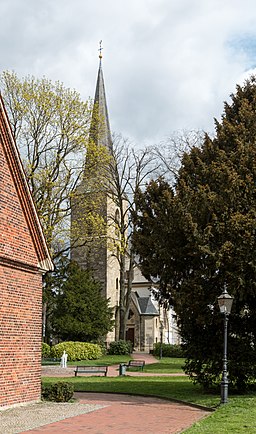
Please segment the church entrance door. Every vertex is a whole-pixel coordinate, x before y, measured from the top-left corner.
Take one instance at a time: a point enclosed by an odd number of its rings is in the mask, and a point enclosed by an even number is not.
[[[134,346],[134,341],[135,343],[134,336],[134,328],[128,328],[128,330],[126,332],[126,340],[128,340],[132,342],[133,348]]]

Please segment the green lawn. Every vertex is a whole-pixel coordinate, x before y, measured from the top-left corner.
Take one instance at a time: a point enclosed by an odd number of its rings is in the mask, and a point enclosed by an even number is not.
[[[153,364],[147,364],[144,368],[144,372],[149,373],[179,373],[183,373],[182,367],[184,364],[185,359],[179,358],[164,358]],[[68,362],[68,366],[89,365],[93,366],[96,365],[118,365],[122,363],[127,363],[132,357],[128,355],[119,356],[119,355],[106,355],[96,360],[84,360],[72,362]]]
[[[176,399],[205,406],[212,407],[218,406],[219,398],[217,395],[209,394],[205,394],[200,387],[192,384],[187,377],[137,377],[128,375],[123,377],[107,377],[93,376],[87,377],[83,376],[59,378],[45,377],[42,379],[44,385],[58,381],[63,381],[72,382],[74,385],[75,391],[88,391],[135,394],[160,396],[159,397],[170,399]]]
[[[199,385],[194,385],[186,376],[164,377],[155,376],[141,377],[128,376],[111,378],[109,377],[74,377],[56,378],[44,377],[42,380],[44,385],[59,381],[72,382],[76,391],[85,391],[137,394],[149,396],[151,395],[169,399],[177,399],[189,403],[201,405],[215,409],[215,411],[208,417],[195,424],[192,428],[185,430],[186,434],[195,434],[244,433],[251,434],[256,433],[256,392],[242,396],[230,396],[228,405],[219,406],[220,398],[219,394],[210,394],[204,392]],[[145,366],[145,372],[182,372],[181,367],[183,363],[183,359],[163,359],[157,363]],[[109,356],[104,357],[97,364],[118,364],[130,360],[130,356],[113,356],[112,363],[110,363]],[[89,363],[95,364],[95,360]]]
[[[144,370],[144,372],[151,373],[151,372],[158,373],[183,373],[183,371],[182,367],[185,363],[185,359],[181,358],[162,358],[159,362],[152,364],[145,365]]]
[[[222,406],[207,418],[193,425],[190,429],[186,430],[186,434],[225,434],[235,433],[244,434],[242,433],[252,434],[256,433],[256,395],[249,395],[247,396],[231,397],[228,404]]]
[[[123,363],[127,363],[132,357],[128,355],[121,355],[123,356],[117,355],[104,355],[106,356],[102,356],[100,359],[94,360],[86,360],[76,361],[74,362],[68,361],[68,365],[76,366],[87,365],[93,366],[98,365],[106,365],[108,366]]]

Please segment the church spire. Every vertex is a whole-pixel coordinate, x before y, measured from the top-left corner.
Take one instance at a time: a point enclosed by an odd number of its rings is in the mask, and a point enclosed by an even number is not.
[[[112,143],[110,126],[109,121],[107,105],[106,98],[104,81],[102,67],[102,41],[100,41],[99,56],[99,66],[95,94],[91,125],[90,132],[90,139],[94,141],[96,144],[106,146],[110,151],[112,148]]]

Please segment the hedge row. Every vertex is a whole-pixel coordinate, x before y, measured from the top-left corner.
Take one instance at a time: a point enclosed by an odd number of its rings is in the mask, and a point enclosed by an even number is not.
[[[160,343],[156,343],[155,345],[154,343],[153,354],[155,356],[160,356],[161,347],[162,345],[162,356],[164,357],[168,357],[177,358],[184,357],[183,351],[181,346],[179,345],[175,345]]]
[[[63,342],[55,345],[51,347],[45,343],[42,344],[42,358],[55,358],[60,359],[64,351],[68,354],[68,361],[88,360],[92,360],[99,359],[103,355],[100,345],[96,344],[81,342],[73,342]]]
[[[113,355],[128,355],[132,353],[132,342],[130,341],[118,340],[120,341],[115,341],[110,343],[109,347],[108,354]]]

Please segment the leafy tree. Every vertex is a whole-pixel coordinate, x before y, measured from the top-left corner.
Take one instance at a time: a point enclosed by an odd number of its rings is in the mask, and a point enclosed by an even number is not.
[[[14,136],[20,151],[27,177],[53,260],[70,249],[70,227],[69,222],[71,210],[71,201],[77,193],[77,187],[84,173],[84,157],[86,153],[90,152],[90,165],[96,168],[100,160],[104,158],[101,148],[95,146],[88,139],[91,116],[91,102],[83,102],[76,91],[65,88],[63,84],[58,82],[54,83],[45,78],[40,79],[30,76],[21,79],[13,72],[4,71],[1,76],[1,88]],[[78,226],[73,232],[72,241],[77,239],[79,235],[83,233],[83,242],[91,241],[92,235],[99,236],[104,228],[103,220],[95,210],[95,199],[90,201],[90,208],[80,221]],[[80,194],[79,200],[85,200]]]
[[[162,296],[172,303],[179,318],[180,330],[186,353],[186,372],[195,380],[207,386],[218,383],[222,369],[223,321],[217,305],[217,299],[226,284],[229,293],[235,297],[229,324],[229,377],[233,386],[242,389],[255,377],[256,371],[255,337],[256,329],[256,263],[255,250],[256,246],[255,231],[256,203],[256,78],[252,77],[242,86],[237,86],[236,94],[232,94],[230,104],[225,103],[224,112],[221,122],[216,122],[216,136],[212,139],[206,135],[201,150],[195,147],[184,155],[177,179],[174,191],[161,180],[153,182],[148,186],[145,193],[140,192],[137,198],[137,204],[139,211],[136,222],[138,227],[134,239],[137,251],[141,257],[141,265],[145,275],[151,275],[158,278]]]
[[[1,76],[1,90],[8,113],[14,136],[20,151],[28,181],[32,194],[55,266],[59,267],[64,254],[68,254],[71,245],[79,239],[82,244],[91,243],[105,234],[105,222],[98,210],[101,198],[99,193],[93,196],[87,192],[92,190],[89,184],[86,191],[81,192],[77,187],[84,173],[84,157],[86,153],[90,153],[90,170],[95,170],[105,157],[101,147],[95,147],[88,139],[91,116],[91,102],[83,102],[76,91],[65,88],[63,84],[58,82],[54,83],[45,78],[40,79],[30,76],[20,79],[14,72],[4,71]],[[44,276],[43,315],[43,336],[50,336],[51,328],[52,309],[55,302],[54,283],[58,269],[56,274]],[[71,204],[72,200],[86,201],[87,206],[86,211],[80,218],[76,227],[72,227],[72,236],[70,241],[70,226]],[[94,185],[100,185],[99,175]]]
[[[81,341],[94,341],[103,338],[113,327],[112,314],[112,310],[109,306],[109,301],[104,298],[101,294],[101,288],[99,283],[94,280],[90,272],[83,270],[76,263],[70,262],[65,270],[65,278],[59,281],[59,287],[56,288],[58,293],[56,300],[55,310],[53,318],[53,326],[55,334],[62,340]]]

